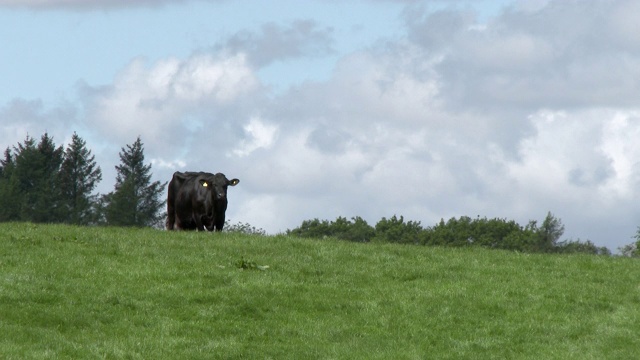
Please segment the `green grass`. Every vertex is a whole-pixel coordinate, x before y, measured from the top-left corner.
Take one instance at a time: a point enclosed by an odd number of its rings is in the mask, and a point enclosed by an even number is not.
[[[91,228],[52,225],[0,224],[0,358],[7,359],[339,359],[634,359],[640,357],[640,262],[634,259],[577,255],[532,255],[481,249],[459,249],[309,240],[278,236],[272,237],[186,232],[169,232],[147,229]]]

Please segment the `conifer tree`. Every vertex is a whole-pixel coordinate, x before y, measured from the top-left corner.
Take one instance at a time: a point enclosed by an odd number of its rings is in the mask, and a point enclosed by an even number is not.
[[[10,172],[12,167],[13,167],[13,156],[9,147],[8,146],[5,150],[4,155],[4,159],[0,160],[0,179],[2,179],[10,176]]]
[[[18,189],[13,173],[15,168],[15,157],[8,146],[4,153],[4,159],[0,160],[0,222],[12,221],[16,221],[20,219],[19,214],[19,208],[15,204],[19,204]]]
[[[94,221],[95,216],[93,215],[92,210],[97,200],[97,195],[91,194],[102,178],[102,173],[100,167],[95,163],[95,158],[86,147],[86,143],[78,134],[74,132],[72,139],[65,152],[59,176],[60,190],[62,195],[64,212],[63,217],[64,222],[82,225],[86,225]]]
[[[121,164],[116,166],[117,172],[115,190],[103,197],[105,216],[108,225],[123,226],[151,226],[159,222],[164,216],[160,212],[165,202],[160,199],[166,185],[158,181],[151,182],[151,164],[144,165],[144,148],[140,136],[133,144],[121,149],[120,156]]]
[[[62,201],[58,177],[63,158],[63,150],[62,146],[56,147],[52,137],[45,133],[38,144],[37,149],[39,158],[34,165],[39,167],[39,176],[32,181],[35,185],[31,192],[26,193],[28,200],[27,207],[31,209],[28,219],[35,222],[57,222],[61,221],[63,212]]]
[[[10,202],[14,209],[9,217],[13,220],[41,222],[54,222],[59,220],[60,212],[60,196],[57,175],[62,159],[62,147],[56,148],[51,137],[46,132],[36,146],[36,140],[28,135],[23,142],[14,147],[15,154],[12,160],[12,168],[7,189],[8,198],[2,201]]]
[[[11,181],[12,185],[10,189],[14,197],[14,201],[15,212],[12,216],[16,216],[18,220],[28,220],[34,206],[34,196],[28,196],[29,193],[33,192],[37,185],[35,179],[40,179],[42,172],[40,166],[40,157],[37,151],[35,139],[28,135],[23,142],[14,147],[15,154],[14,169],[11,175]]]

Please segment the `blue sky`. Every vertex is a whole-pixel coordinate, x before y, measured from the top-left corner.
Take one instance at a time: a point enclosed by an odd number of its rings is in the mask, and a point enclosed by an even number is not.
[[[514,219],[523,224],[544,218],[548,211],[562,219],[566,227],[565,238],[589,240],[612,249],[630,243],[639,223],[640,155],[640,107],[636,104],[640,85],[640,39],[637,25],[640,3],[630,0],[577,1],[551,0],[451,0],[271,1],[267,7],[256,2],[228,0],[212,1],[0,0],[0,142],[2,149],[48,131],[60,145],[68,142],[74,130],[87,141],[105,175],[97,190],[103,194],[113,189],[119,149],[141,136],[156,179],[167,181],[175,170],[223,172],[242,181],[233,191],[227,217],[275,232],[293,228],[306,219],[362,216],[371,224],[394,214],[429,225],[454,216],[482,216]]]
[[[22,10],[4,9],[0,14],[4,29],[1,40],[6,47],[2,59],[3,78],[8,78],[14,86],[2,90],[2,98],[10,99],[16,96],[55,98],[56,94],[72,90],[78,80],[92,84],[108,84],[116,74],[135,57],[142,57],[151,62],[168,57],[187,57],[194,52],[208,49],[241,31],[257,31],[264,23],[286,24],[301,19],[313,19],[323,27],[332,28],[336,37],[331,45],[336,54],[324,54],[323,60],[306,59],[320,68],[311,72],[303,72],[298,68],[295,75],[287,71],[267,69],[261,70],[266,81],[280,87],[280,81],[290,82],[306,78],[326,78],[331,66],[326,63],[335,62],[339,53],[367,46],[389,31],[398,31],[397,17],[400,7],[392,4],[374,4],[367,7],[367,18],[357,22],[346,21],[343,14],[361,11],[362,4],[324,6],[311,2],[282,1],[276,6],[249,6],[247,2],[224,2],[165,5],[157,8],[145,8],[73,11],[55,10]],[[287,64],[299,68],[299,61]]]
[[[152,62],[168,57],[187,57],[194,52],[207,50],[239,32],[258,31],[266,24],[284,25],[301,20],[310,21],[331,32],[331,51],[318,56],[279,61],[258,71],[262,80],[278,89],[309,79],[316,80],[327,79],[337,61],[348,53],[369,47],[379,41],[402,38],[406,32],[402,18],[406,8],[403,2],[383,1],[311,1],[290,1],[276,1],[269,6],[255,6],[255,3],[234,1],[205,1],[179,2],[150,7],[142,5],[105,8],[96,3],[95,7],[82,7],[56,6],[55,0],[46,8],[34,6],[0,7],[0,20],[3,24],[0,36],[4,49],[0,64],[2,77],[14,86],[0,88],[0,98],[8,100],[16,97],[39,98],[55,101],[62,97],[72,98],[78,81],[96,85],[109,83],[121,68],[137,56]],[[452,7],[473,9],[483,18],[493,16],[509,1],[481,1],[459,2],[426,2],[421,5],[433,10]]]

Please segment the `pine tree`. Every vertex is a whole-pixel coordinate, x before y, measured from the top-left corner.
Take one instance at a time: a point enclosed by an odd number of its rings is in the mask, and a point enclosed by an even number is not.
[[[60,220],[61,208],[61,199],[58,182],[58,173],[62,160],[62,147],[56,148],[52,138],[46,132],[36,146],[36,140],[28,135],[23,142],[14,147],[15,155],[11,159],[11,152],[7,149],[4,162],[8,163],[11,173],[2,175],[8,182],[4,188],[3,201],[13,208],[10,212],[3,211],[3,217],[13,220],[40,222],[55,222]],[[8,206],[3,206],[3,210],[7,210]]]
[[[6,178],[10,177],[10,173],[13,166],[13,156],[9,147],[8,146],[5,150],[4,155],[4,159],[0,160],[0,179]]]
[[[15,215],[20,220],[30,220],[30,215],[34,207],[34,196],[28,196],[28,194],[33,193],[37,185],[35,179],[39,179],[42,175],[40,164],[40,157],[37,151],[35,139],[27,135],[23,143],[19,143],[14,147],[15,155],[15,166],[11,176],[12,190],[14,197]]]
[[[50,221],[57,213],[55,203],[57,192],[56,176],[54,171],[61,161],[61,148],[58,152],[52,140],[46,133],[42,137],[40,143],[36,145],[35,139],[27,135],[23,143],[19,143],[14,149],[15,153],[14,168],[11,174],[10,183],[10,190],[12,197],[12,202],[15,208],[15,213],[11,216],[17,216],[17,220],[25,221],[44,222]]]
[[[19,212],[19,208],[15,205],[20,203],[18,189],[13,173],[15,168],[15,157],[12,153],[10,148],[7,148],[4,153],[4,159],[0,161],[0,222],[12,221],[16,221],[20,219]]]
[[[69,223],[82,225],[86,225],[94,221],[94,217],[92,211],[97,200],[97,195],[91,195],[97,184],[102,178],[102,173],[100,167],[96,165],[95,158],[86,147],[86,142],[74,132],[72,139],[65,152],[59,176],[60,186],[60,190],[62,195],[64,212],[63,221]]]
[[[39,166],[39,177],[33,179],[35,186],[30,192],[26,193],[29,200],[28,206],[30,209],[29,220],[36,222],[60,222],[63,216],[62,197],[60,190],[58,175],[63,158],[63,150],[62,146],[56,147],[51,136],[45,133],[38,144],[37,149],[39,156],[36,166]]]
[[[151,164],[144,165],[144,148],[139,136],[133,144],[122,148],[120,154],[121,164],[115,167],[117,172],[115,190],[103,197],[106,221],[108,225],[123,226],[152,226],[160,221],[165,216],[159,213],[165,202],[160,200],[167,183],[162,184],[158,181],[151,182]]]

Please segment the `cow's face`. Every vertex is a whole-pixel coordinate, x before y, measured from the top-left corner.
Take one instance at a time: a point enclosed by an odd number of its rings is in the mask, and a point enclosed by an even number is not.
[[[228,180],[223,174],[219,173],[218,174],[201,179],[200,180],[200,185],[210,191],[211,195],[214,200],[226,200],[227,196],[227,190],[228,186],[234,186],[238,184],[240,180],[236,179]]]

